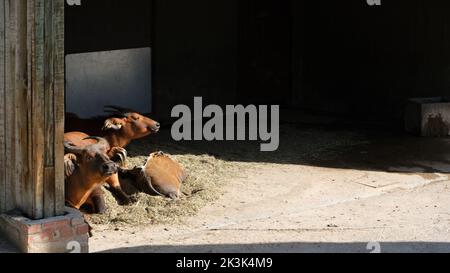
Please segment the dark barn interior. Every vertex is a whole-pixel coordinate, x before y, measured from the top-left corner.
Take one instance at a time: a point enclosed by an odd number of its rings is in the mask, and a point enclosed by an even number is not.
[[[336,1],[260,0],[198,0],[188,1],[174,0],[133,1],[103,0],[83,2],[82,6],[66,6],[66,54],[129,48],[152,47],[152,80],[153,116],[166,121],[174,104],[192,104],[194,96],[203,96],[205,103],[228,104],[280,104],[283,109],[296,109],[313,113],[347,117],[352,119],[368,121],[401,122],[406,98],[446,96],[450,87],[450,37],[448,12],[450,8],[448,1],[401,0],[397,1],[383,1],[382,6],[369,6],[365,0]]]

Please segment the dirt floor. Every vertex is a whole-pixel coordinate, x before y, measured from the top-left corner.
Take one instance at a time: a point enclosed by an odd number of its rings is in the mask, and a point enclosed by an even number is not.
[[[365,127],[347,130],[344,126],[301,126],[285,124],[282,128],[280,150],[275,153],[258,153],[258,143],[168,143],[161,140],[167,137],[167,132],[152,140],[156,149],[165,149],[174,155],[209,156],[229,163],[230,173],[224,175],[222,184],[214,184],[220,188],[218,198],[210,201],[192,216],[181,217],[181,221],[177,221],[137,226],[118,226],[98,225],[90,246],[92,252],[367,252],[368,242],[379,242],[383,252],[450,252],[450,182],[447,174],[450,170],[449,139],[426,139],[409,136],[388,129]]]
[[[185,164],[195,163],[194,180],[202,178],[201,163],[208,165],[203,185],[213,185],[191,197],[174,203],[164,200],[152,201],[156,208],[148,208],[148,216],[155,221],[137,223],[131,219],[135,210],[129,208],[122,212],[132,212],[120,221],[106,222],[99,221],[95,226],[94,236],[90,242],[90,252],[360,252],[369,253],[368,243],[380,244],[381,252],[450,252],[450,178],[450,139],[435,139],[414,137],[388,128],[363,124],[347,126],[330,119],[321,124],[309,125],[306,119],[299,126],[297,121],[283,124],[281,131],[280,150],[274,153],[259,153],[259,143],[209,143],[199,142],[177,143],[170,141],[169,131],[164,130],[159,135],[134,143],[130,148],[131,161],[142,161],[151,151],[162,150],[173,155]],[[162,218],[157,216],[158,211],[167,215]],[[210,175],[216,171],[219,175]]]

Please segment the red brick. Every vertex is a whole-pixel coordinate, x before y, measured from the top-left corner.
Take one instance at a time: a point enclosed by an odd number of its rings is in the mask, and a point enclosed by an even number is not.
[[[24,222],[18,222],[17,225],[20,229],[22,233],[26,235],[29,234],[34,234],[39,233],[42,229],[42,228],[41,224],[28,224]]]
[[[34,244],[32,243],[40,242],[40,235],[30,235],[32,236],[28,236],[27,240],[27,244],[30,245]]]
[[[41,242],[49,242],[53,240],[53,235],[54,237],[53,231],[47,230],[48,231],[43,231],[43,232],[38,235],[40,235],[39,237]]]
[[[68,219],[63,219],[59,220],[43,224],[42,227],[43,229],[54,228],[62,227],[70,225],[70,220]]]
[[[47,229],[38,234],[32,235],[28,237],[28,241],[31,243],[43,243],[52,241],[54,236],[54,231],[51,229]]]
[[[60,237],[63,239],[70,238],[74,236],[74,231],[72,227],[68,226],[66,227],[64,227],[59,230],[60,232]]]
[[[73,227],[78,226],[85,224],[85,219],[81,218],[74,218],[71,220],[71,224]]]
[[[0,215],[0,224],[1,228],[18,247],[21,251],[29,253],[46,253],[50,252],[67,253],[67,242],[74,241],[79,241],[82,247],[82,252],[88,252],[88,246],[89,238],[88,233],[89,227],[84,221],[83,216],[76,211],[70,211],[70,213],[64,217],[58,217],[51,219],[39,220],[35,221],[21,217],[16,218],[4,215]]]
[[[35,225],[27,225],[27,229],[26,234],[30,235],[40,233],[42,231],[42,227],[41,224],[37,224]]]
[[[86,224],[76,227],[77,236],[78,235],[83,235],[88,233],[89,231],[89,226]]]

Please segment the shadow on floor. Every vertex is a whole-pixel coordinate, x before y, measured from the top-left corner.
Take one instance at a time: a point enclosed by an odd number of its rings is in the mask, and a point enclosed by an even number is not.
[[[402,124],[357,121],[353,118],[342,118],[326,116],[310,115],[296,112],[282,111],[279,148],[276,152],[260,152],[261,142],[225,141],[188,141],[174,142],[170,133],[170,124],[166,124],[159,133],[140,140],[134,141],[127,149],[132,157],[140,156],[147,157],[150,153],[161,150],[171,154],[188,154],[193,155],[208,154],[222,160],[229,161],[302,165],[335,168],[423,174],[437,173],[450,173],[450,139],[446,138],[423,138],[409,135],[404,132]],[[83,125],[89,127],[101,128],[101,120],[86,121],[78,122],[69,119],[67,125],[71,124],[75,127]]]
[[[157,135],[133,142],[128,148],[130,156],[146,156],[152,152],[160,150],[173,154],[208,154],[226,161],[249,162],[302,165],[333,168],[365,170],[405,173],[450,173],[450,138],[424,138],[413,136],[388,128],[358,128],[328,125],[282,124],[280,131],[280,145],[278,150],[274,152],[260,152],[260,142],[237,142],[217,141],[213,142],[199,141],[190,141],[176,142],[172,140],[169,129],[163,130]]]
[[[146,246],[114,249],[102,252],[105,253],[370,253],[375,249],[367,243],[277,243],[275,244],[264,244],[208,245],[176,246]],[[389,242],[379,244],[381,253],[450,253],[450,243],[420,242],[403,242],[399,243]]]

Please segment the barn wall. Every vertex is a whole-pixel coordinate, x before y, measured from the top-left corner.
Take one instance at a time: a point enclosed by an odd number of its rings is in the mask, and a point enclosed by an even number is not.
[[[173,106],[179,104],[193,104],[193,96],[203,96],[206,103],[215,103],[224,104],[234,102],[236,97],[237,73],[237,31],[238,27],[237,12],[237,0],[195,0],[191,1],[179,0],[153,0],[154,4],[153,20],[154,24],[153,41],[154,95],[154,112],[161,120],[170,116],[170,112]]]
[[[152,1],[145,0],[96,0],[82,2],[80,6],[66,4],[65,11],[65,24],[66,82],[66,107],[67,111],[80,117],[85,118],[93,117],[104,114],[102,106],[122,104],[123,107],[130,108],[146,113],[151,112],[152,107],[151,67],[152,5]],[[89,96],[90,100],[86,103],[85,96]]]
[[[448,16],[450,1],[409,0],[383,1],[381,6],[369,6],[366,0],[331,1],[287,0],[214,0],[152,0],[145,12],[126,5],[127,14],[137,14],[114,21],[116,25],[112,29],[99,22],[94,29],[105,29],[105,38],[85,33],[84,29],[90,29],[82,16],[70,20],[70,25],[80,25],[79,29],[66,41],[72,52],[99,50],[95,47],[127,48],[152,44],[154,116],[159,119],[167,119],[173,106],[177,104],[192,104],[193,96],[203,96],[206,103],[231,104],[244,103],[273,104],[330,114],[338,114],[365,119],[388,119],[402,120],[404,99],[417,96],[437,96],[450,95],[450,20]],[[115,8],[114,14],[123,7],[123,1],[109,1]],[[125,39],[115,40],[111,30],[116,28]],[[98,8],[92,10],[89,16],[95,19]],[[123,31],[130,28],[136,31]]]
[[[365,120],[399,121],[403,119],[405,100],[412,97],[450,96],[450,1],[407,0],[383,1],[382,6],[369,6],[365,0],[334,1],[318,1],[296,0],[283,1],[269,0],[211,1],[194,0],[186,2],[170,0],[166,1],[155,1],[154,28],[155,112],[166,118],[173,105],[180,103],[190,104],[194,95],[204,96],[206,101],[220,104],[233,103],[280,104],[284,107]]]
[[[66,54],[143,47],[152,47],[152,70],[153,116],[162,120],[167,119],[173,106],[179,104],[193,104],[193,96],[203,96],[208,103],[230,103],[235,101],[237,80],[237,49],[238,29],[237,0],[194,0],[190,1],[180,0],[134,0],[129,3],[119,0],[101,0],[85,3],[80,7],[66,7]]]
[[[93,52],[114,50],[136,48],[151,47],[152,17],[152,10],[153,0],[92,0],[82,2],[82,6],[70,6],[66,4],[65,11],[65,27],[66,31],[65,40],[65,50],[66,54]]]
[[[291,1],[255,0],[240,0],[238,7],[238,30],[236,34],[238,38],[237,42],[238,52],[237,68],[238,68],[238,91],[237,102],[245,104],[286,104],[290,102],[291,98],[292,42],[292,30]]]
[[[284,106],[292,104],[292,53],[292,2],[298,1],[252,0],[194,0],[190,1],[174,0],[153,0],[153,34],[152,43],[153,47],[154,93],[154,116],[160,120],[167,120],[174,105],[181,104],[192,105],[194,96],[203,96],[204,103],[221,105],[232,104],[280,104]]]
[[[450,96],[450,16],[450,1],[409,0],[383,1],[380,7],[368,6],[364,0],[351,0],[349,1],[295,1],[293,30],[294,36],[294,76],[293,93],[297,107],[321,112],[341,114],[366,119],[390,119],[401,120],[403,115],[403,105],[407,98],[419,96]]]
[[[62,214],[64,209],[63,145],[64,95],[63,68],[64,38],[64,0],[0,0],[0,32],[4,25],[4,34],[0,36],[0,53],[3,53],[0,63],[0,95],[0,156],[0,176],[1,212],[18,208],[30,218],[38,219]]]

